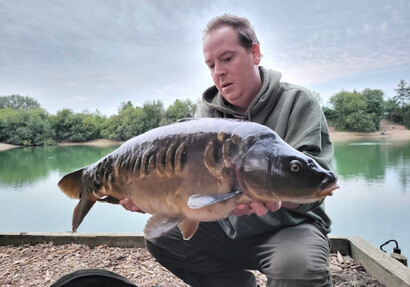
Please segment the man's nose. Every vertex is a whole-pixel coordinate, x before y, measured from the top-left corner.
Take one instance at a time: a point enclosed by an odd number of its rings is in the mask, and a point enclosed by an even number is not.
[[[219,64],[215,64],[214,72],[215,76],[219,77],[226,74],[226,71],[224,67],[222,66],[224,65]]]

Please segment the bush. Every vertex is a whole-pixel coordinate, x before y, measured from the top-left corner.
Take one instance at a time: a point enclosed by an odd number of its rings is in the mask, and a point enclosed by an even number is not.
[[[333,111],[329,109],[326,111],[332,119],[333,124],[337,130],[342,130],[360,132],[373,132],[378,130],[380,120],[383,114],[383,91],[366,89],[361,93],[355,91],[351,92],[345,91],[340,92],[331,97],[330,102],[335,107]]]
[[[75,113],[69,109],[65,109],[58,111],[56,115],[50,117],[51,122],[56,135],[56,140],[63,141],[82,142],[95,139],[100,137],[101,127],[101,123],[103,120],[98,114],[84,113]]]
[[[11,144],[22,145],[36,145],[34,146],[54,144],[54,134],[48,114],[45,110],[41,109],[18,110],[6,109],[0,109],[0,141]]]

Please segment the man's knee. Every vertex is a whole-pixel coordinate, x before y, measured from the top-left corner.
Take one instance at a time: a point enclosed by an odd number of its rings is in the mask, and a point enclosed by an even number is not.
[[[326,254],[310,256],[304,252],[293,252],[295,251],[284,254],[277,254],[274,259],[262,265],[261,268],[264,274],[265,274],[269,277],[278,277],[299,278],[310,277],[314,275],[326,274],[329,270],[329,266],[328,259]]]
[[[327,237],[313,226],[306,224],[283,232],[276,240],[272,246],[272,253],[268,256],[264,256],[261,261],[260,268],[263,273],[268,277],[270,282],[292,282],[292,284],[274,284],[270,286],[331,286],[329,282],[330,278],[329,257],[330,250]],[[299,282],[310,282],[305,285]]]

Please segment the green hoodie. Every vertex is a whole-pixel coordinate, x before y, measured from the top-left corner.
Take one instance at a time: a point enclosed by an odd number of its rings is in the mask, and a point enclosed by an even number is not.
[[[279,81],[282,73],[260,67],[262,86],[259,92],[245,113],[241,113],[234,110],[232,105],[224,99],[215,86],[210,87],[204,92],[202,101],[198,105],[195,115],[197,117],[238,118],[259,123],[268,126],[290,145],[313,158],[326,169],[330,170],[332,166],[333,152],[333,146],[330,140],[326,119],[317,101],[307,88]],[[330,232],[331,221],[324,210],[324,202],[304,204],[293,210],[282,208],[275,212],[268,212],[264,217],[259,217],[254,214],[240,217],[232,215],[225,219],[219,221],[226,234],[232,238],[242,238],[274,231],[284,227],[296,225],[306,221],[314,222],[326,232]]]

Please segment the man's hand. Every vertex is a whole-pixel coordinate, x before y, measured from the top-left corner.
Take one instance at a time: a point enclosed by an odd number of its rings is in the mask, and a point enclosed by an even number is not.
[[[268,210],[274,212],[280,209],[281,207],[289,209],[294,209],[300,206],[300,204],[289,202],[273,201],[263,202],[255,201],[248,204],[243,204],[245,203],[238,204],[236,208],[233,212],[234,215],[238,216],[249,215],[253,213],[260,217],[265,215],[266,214]]]
[[[124,199],[120,201],[120,203],[126,210],[134,212],[138,212],[143,214],[147,213],[141,209],[137,206],[128,198],[124,198]]]
[[[255,201],[248,204],[243,204],[245,203],[238,204],[236,208],[233,212],[234,215],[239,216],[245,215],[249,215],[253,213],[260,217],[265,215],[266,214],[269,209],[273,212],[274,212],[280,209],[282,205],[282,201],[275,201],[263,202]]]

